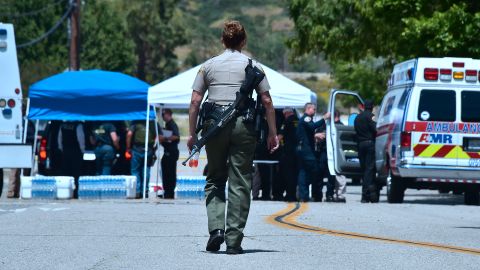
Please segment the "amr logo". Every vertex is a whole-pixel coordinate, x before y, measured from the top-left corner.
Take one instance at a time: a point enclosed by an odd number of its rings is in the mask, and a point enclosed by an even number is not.
[[[452,135],[448,134],[436,134],[422,133],[419,142],[428,143],[433,143],[448,144],[452,144]]]

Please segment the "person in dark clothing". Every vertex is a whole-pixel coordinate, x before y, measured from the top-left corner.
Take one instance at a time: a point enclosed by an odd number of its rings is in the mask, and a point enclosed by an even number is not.
[[[161,161],[162,175],[162,179],[164,191],[164,198],[169,199],[173,199],[176,182],[177,174],[176,176],[177,162],[179,155],[178,144],[180,139],[179,130],[177,125],[173,119],[171,109],[164,109],[162,113],[162,117],[165,122],[165,127],[162,131],[160,137],[159,135],[159,140],[164,148],[164,154]]]
[[[82,172],[83,156],[84,151],[85,153],[85,137],[84,128],[82,123],[77,121],[73,122],[67,121],[69,122],[63,122],[60,127],[58,137],[58,147],[62,154],[62,175],[74,177],[75,185],[73,196],[74,198],[78,198],[78,180]]]
[[[280,191],[283,180],[278,177],[278,163],[271,163],[274,162],[278,162],[280,149],[272,153],[267,149],[267,141],[264,139],[260,139],[257,143],[254,156],[254,160],[257,160],[256,165],[258,169],[260,183],[254,183],[252,189],[253,200],[272,200],[272,195],[274,200],[283,200],[283,191]],[[263,119],[261,126],[262,138],[267,138],[269,134],[269,127],[266,119]],[[261,189],[261,197],[258,197],[259,193]],[[280,118],[276,117],[276,121]]]
[[[145,148],[145,139],[147,131],[145,120],[138,120],[133,122],[127,134],[126,145],[127,152],[131,153],[131,175],[136,176],[137,180],[136,187],[136,198],[141,198],[145,192],[145,198],[148,198],[148,193],[150,174],[150,168],[153,164],[156,147],[155,141],[156,141],[155,121],[150,121],[148,133],[147,154],[146,182],[145,185],[146,189],[144,192],[144,176]]]
[[[284,121],[279,131],[279,139],[283,145],[283,150],[282,155],[280,159],[280,176],[284,179],[285,185],[285,189],[286,193],[285,198],[286,201],[296,201],[297,199],[296,193],[297,185],[298,168],[297,163],[297,157],[295,153],[297,142],[296,131],[298,124],[298,118],[292,108],[285,108],[283,111],[284,117]]]
[[[309,184],[312,183],[312,196],[315,201],[321,202],[322,199],[321,190],[319,191],[317,180],[318,168],[314,152],[314,137],[315,129],[325,125],[325,120],[330,118],[330,113],[326,113],[320,121],[314,122],[313,119],[316,110],[315,105],[311,103],[307,103],[305,106],[304,113],[299,122],[296,134],[298,141],[296,152],[298,157],[299,163],[298,185],[299,191],[299,200],[303,202],[307,202],[310,200],[309,195]]]
[[[326,202],[334,202],[335,176],[330,175],[328,164],[328,160],[326,142],[326,125],[323,125],[315,130],[315,154],[318,164],[317,185],[313,186],[312,184],[312,190],[314,186],[319,190],[315,190],[316,194],[321,198],[322,197],[323,181],[324,178],[327,177],[327,182],[326,198]]]
[[[278,150],[271,154],[270,155],[270,160],[279,162],[271,165],[271,170],[270,170],[272,174],[271,178],[272,192],[272,199],[276,201],[284,201],[285,199],[284,194],[286,190],[286,183],[287,179],[281,174],[280,163],[283,156],[284,150],[284,145],[281,145]],[[282,109],[275,109],[276,119],[276,126],[281,127],[285,121],[285,118]]]
[[[371,202],[375,203],[379,201],[379,194],[375,179],[375,147],[376,127],[376,123],[374,120],[374,115],[372,112],[373,106],[373,102],[367,99],[364,104],[364,110],[355,118],[354,125],[357,137],[358,143],[360,165],[363,172],[362,196],[361,203]]]
[[[119,147],[116,161],[112,167],[112,175],[129,175],[131,172],[131,160],[126,159],[125,153],[127,149],[127,139],[128,129],[126,121],[115,121],[114,124],[118,138],[119,142]]]
[[[111,175],[111,171],[114,159],[115,159],[115,152],[120,149],[119,142],[115,127],[112,123],[108,122],[103,122],[96,126],[94,130],[95,140],[96,146],[95,150],[96,160],[96,165],[97,175]]]

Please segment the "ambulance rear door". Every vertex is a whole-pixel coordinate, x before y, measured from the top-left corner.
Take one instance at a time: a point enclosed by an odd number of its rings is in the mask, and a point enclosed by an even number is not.
[[[469,89],[478,88],[478,75],[468,76],[478,61],[468,58],[419,58],[418,61],[415,82],[408,112],[407,121],[405,125],[405,134],[411,136],[411,159],[408,163],[424,166],[426,170],[430,166],[454,169],[458,165],[458,158],[462,150],[463,133],[466,132],[461,120],[462,108],[461,104],[462,94],[462,89]],[[467,94],[467,97],[476,98]],[[403,145],[406,140],[402,140]]]
[[[459,142],[460,144],[457,148],[457,165],[460,167],[480,167],[480,91],[480,87],[473,89],[465,89],[460,92],[460,118],[459,131]]]
[[[360,112],[360,108],[363,108],[363,99],[357,93],[350,91],[332,89],[331,92],[328,106],[328,110],[331,114],[331,118],[327,123],[327,135],[326,133],[328,162],[330,174],[335,175],[344,175],[348,177],[358,176],[362,176],[358,155],[358,150],[356,134],[354,127],[354,122],[355,118]],[[339,114],[336,120],[335,114],[336,110]]]

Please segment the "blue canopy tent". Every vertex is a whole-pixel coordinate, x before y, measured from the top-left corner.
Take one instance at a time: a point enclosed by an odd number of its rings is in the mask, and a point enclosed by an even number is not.
[[[85,120],[89,121],[112,120],[137,120],[146,119],[147,97],[149,85],[138,79],[121,73],[98,70],[89,70],[87,71],[80,71],[66,72],[49,77],[32,85],[29,90],[29,108],[28,118],[34,120]],[[155,118],[154,114],[150,113],[150,118]]]
[[[98,70],[88,70],[84,71],[71,71],[58,74],[42,80],[32,85],[29,90],[29,98],[27,112],[29,120],[58,120],[73,121],[77,120],[92,121],[137,120],[145,120],[148,113],[150,119],[156,119],[155,111],[150,109],[147,105],[147,99],[149,84],[136,78],[117,72]],[[149,121],[146,121],[148,130]],[[144,169],[146,172],[146,160]]]

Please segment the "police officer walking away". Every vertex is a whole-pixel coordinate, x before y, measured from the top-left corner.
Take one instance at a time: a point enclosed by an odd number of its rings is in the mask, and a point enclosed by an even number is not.
[[[242,117],[237,117],[237,119],[230,122],[206,143],[206,150],[209,168],[205,187],[208,222],[210,237],[207,243],[206,251],[217,252],[224,241],[227,245],[226,254],[243,254],[241,244],[250,206],[250,195],[252,180],[252,166],[256,137],[254,123],[244,122]],[[236,94],[245,79],[245,69],[249,62],[249,58],[240,52],[246,44],[247,37],[244,27],[237,21],[229,21],[224,24],[222,36],[222,41],[226,50],[218,56],[214,57],[203,64],[194,82],[191,103],[189,111],[189,131],[188,146],[190,150],[197,139],[195,131],[200,104],[206,91],[208,91],[208,102],[213,104],[213,113],[220,113],[236,100]],[[269,129],[267,141],[267,146],[272,152],[278,148],[278,142],[273,103],[268,91],[270,87],[265,77],[256,89],[265,108]],[[204,131],[213,127],[214,120],[209,119],[207,114]],[[228,208],[225,210],[225,187],[228,178]],[[260,65],[252,60],[254,66],[261,69]]]
[[[318,202],[322,202],[322,186],[318,178],[319,168],[315,154],[315,143],[314,139],[315,129],[322,127],[326,124],[325,120],[330,118],[330,113],[324,114],[322,119],[316,122],[312,121],[316,111],[315,103],[306,103],[304,109],[304,114],[299,121],[297,131],[297,137],[298,141],[297,148],[297,154],[299,162],[298,187],[299,191],[299,200],[303,202],[307,202],[310,200],[309,195],[309,185],[312,184],[312,196],[314,201]]]
[[[164,198],[169,199],[173,199],[176,183],[177,173],[176,175],[177,167],[177,160],[179,159],[179,155],[178,144],[180,140],[179,130],[177,125],[173,119],[172,110],[167,108],[162,110],[162,117],[165,122],[165,127],[166,128],[162,129],[162,133],[159,137],[160,142],[164,148],[164,154],[161,161],[162,175],[162,180],[164,191]]]
[[[376,127],[376,123],[373,119],[374,115],[372,112],[373,106],[373,102],[369,100],[365,100],[364,109],[355,119],[354,126],[356,132],[358,143],[360,165],[363,172],[362,197],[361,202],[364,203],[370,202],[375,203],[379,201],[379,194],[375,179],[375,147]]]

